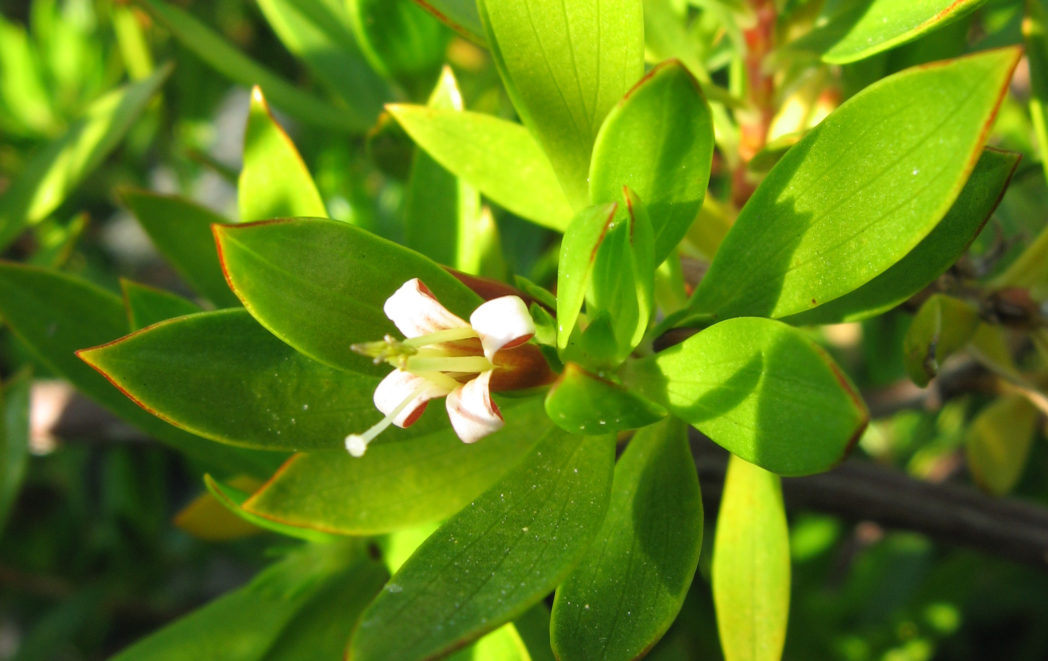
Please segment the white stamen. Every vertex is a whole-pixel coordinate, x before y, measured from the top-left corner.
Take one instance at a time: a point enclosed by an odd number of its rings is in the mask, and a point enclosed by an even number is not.
[[[420,388],[413,391],[380,421],[361,434],[350,434],[345,439],[346,450],[354,457],[362,457],[365,453],[368,445],[371,441],[392,424],[395,418],[416,398],[424,392],[425,388]]]
[[[494,365],[487,358],[480,356],[442,356],[436,357],[416,355],[407,358],[405,362],[405,369],[413,373],[426,372],[478,373],[493,369]]]
[[[478,337],[477,332],[470,327],[462,327],[458,328],[451,328],[407,339],[402,342],[403,345],[411,347],[420,347],[435,344],[469,339]]]

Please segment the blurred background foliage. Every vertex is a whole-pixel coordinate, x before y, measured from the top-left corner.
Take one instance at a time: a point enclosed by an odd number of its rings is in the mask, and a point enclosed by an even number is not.
[[[266,93],[311,170],[330,213],[397,241],[405,241],[401,215],[414,152],[412,142],[380,110],[387,101],[425,102],[445,62],[454,70],[469,110],[513,117],[488,53],[406,0],[308,3],[340,14],[313,43],[295,42],[282,27],[294,19],[293,3],[237,0],[126,3],[115,0],[1,0],[0,16],[0,191],[8,191],[41,151],[72,129],[93,103],[118,86],[147,79],[173,62],[171,76],[105,155],[9,248],[5,258],[62,268],[118,292],[121,277],[188,295],[190,291],[153,248],[117,195],[124,188],[181,194],[229,218],[237,217],[236,187],[251,77],[262,67],[292,94]],[[208,531],[172,521],[203,489],[187,460],[81,403],[5,331],[0,337],[6,431],[0,498],[0,660],[104,659],[145,634],[245,581],[284,549],[289,541],[268,533],[232,540],[207,540]],[[784,657],[792,659],[1048,659],[1048,573],[987,555],[933,543],[927,538],[813,512],[791,510],[791,544],[794,563],[791,620]],[[993,397],[976,389],[942,400],[907,386],[902,345],[913,310],[897,310],[876,319],[826,330],[826,344],[870,397],[875,419],[860,447],[874,461],[928,481],[966,481],[964,453],[970,430]],[[799,56],[781,60],[779,112],[770,144],[817,121],[817,98],[831,106],[891,71],[980,48],[1022,42],[1023,2],[995,0],[945,30],[853,64],[830,68]],[[1046,183],[1031,128],[1028,69],[1022,65],[995,126],[991,144],[1026,155],[993,218],[958,268],[985,277],[1001,271],[1045,228]],[[730,96],[741,37],[732,19],[739,3],[718,0],[666,2],[645,3],[683,17],[689,52],[671,51],[655,26],[648,27],[650,60],[686,55]],[[709,588],[709,559],[705,557],[681,616],[650,658],[720,658]],[[501,210],[496,218],[508,270],[547,285],[555,275],[556,237]],[[1048,451],[1039,417],[1013,496],[1048,503]],[[733,135],[720,131],[711,194],[728,208]],[[784,38],[810,21],[820,3],[792,0],[778,4],[796,25],[783,24]],[[43,402],[59,407],[71,397],[75,399],[57,422]],[[239,60],[208,42],[211,38],[251,59]],[[789,115],[793,100],[808,111],[801,120]],[[34,403],[32,424],[27,413],[30,388]],[[717,503],[707,499],[708,523]]]

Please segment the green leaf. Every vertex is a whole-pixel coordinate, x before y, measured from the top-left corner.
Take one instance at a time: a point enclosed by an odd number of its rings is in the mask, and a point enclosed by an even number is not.
[[[78,349],[104,343],[127,333],[128,321],[121,298],[84,281],[55,271],[0,262],[0,313],[11,330],[43,365],[69,381],[79,390],[122,418],[202,463],[204,467],[222,474],[246,473],[258,476],[268,476],[279,462],[281,456],[226,447],[176,429],[142,410],[75,355]]]
[[[178,427],[221,443],[272,450],[342,449],[345,436],[354,430],[367,428],[378,416],[370,399],[379,379],[329,367],[302,355],[261,327],[245,310],[239,309],[202,313],[162,323],[107,344],[78,352],[80,357],[148,411]]]
[[[756,315],[779,317],[795,314],[847,294],[887,270],[917,246],[945,215],[981,154],[983,143],[1020,52],[1013,47],[909,69],[882,80],[850,99],[799,142],[775,166],[739,214],[692,299],[692,309],[722,317]]]
[[[0,16],[0,120],[4,133],[39,135],[49,135],[60,123],[60,119],[56,116],[39,59],[36,54],[33,43],[28,38],[23,27]]]
[[[441,25],[414,3],[406,1],[370,0],[345,0],[351,26],[364,54],[375,70],[386,76],[401,76],[426,75],[439,69],[446,49],[449,34]]]
[[[626,364],[623,381],[640,395],[662,405],[739,457],[784,476],[824,471],[842,459],[858,439],[868,420],[868,413],[854,386],[825,352],[800,331],[779,322],[757,318],[740,318],[720,322],[651,357]]]
[[[457,32],[462,36],[479,45],[486,46],[483,26],[477,9],[475,0],[413,0],[421,7],[435,16],[443,23]]]
[[[872,0],[864,3],[838,3],[837,7],[844,7],[825,24],[794,44],[794,48],[818,51],[823,61],[832,64],[844,64],[860,60],[922,37],[928,33],[946,26],[967,15],[986,0],[930,0],[922,2],[907,0]]]
[[[1039,416],[1036,408],[1022,395],[1013,394],[999,398],[980,412],[967,428],[965,435],[965,444],[967,464],[974,480],[982,489],[994,495],[1000,496],[1009,493],[1018,481],[1025,467],[1035,435]]]
[[[360,459],[342,452],[295,455],[271,481],[245,503],[245,510],[276,521],[339,534],[375,534],[403,529],[451,516],[506,474],[551,426],[536,399],[516,406],[503,406],[506,427],[475,444],[463,444],[449,427],[443,409],[428,411],[410,430],[387,430]]]
[[[476,189],[449,172],[421,149],[417,149],[414,155],[404,205],[405,245],[426,255],[439,263],[474,272],[479,263],[470,247],[483,242],[486,237],[476,231],[482,229],[480,197]],[[461,94],[451,69],[446,66],[429,100],[430,108],[458,111],[463,110]]]
[[[703,528],[703,513],[698,480],[683,424],[672,418],[637,433],[617,463],[608,514],[588,554],[590,558],[574,570],[557,590],[552,616],[551,639],[559,659],[612,658],[640,658],[664,634],[680,610],[698,564]]]
[[[956,201],[938,225],[906,256],[869,282],[848,294],[808,311],[787,317],[785,321],[792,324],[825,324],[859,320],[880,314],[899,305],[918,293],[955,263],[982,228],[1003,196],[1020,158],[1019,154],[986,148]]]
[[[249,311],[264,327],[299,351],[329,365],[372,374],[387,371],[372,364],[370,359],[350,352],[350,343],[380,340],[385,334],[398,332],[383,314],[383,302],[407,280],[418,276],[447,309],[466,319],[481,299],[442,268],[418,254],[343,222],[315,219],[292,219],[235,226],[215,226],[215,234],[228,280]]]
[[[979,311],[973,304],[942,294],[934,294],[924,302],[910,325],[903,342],[905,365],[908,375],[919,386],[924,387],[936,376],[943,361],[955,352],[963,348],[974,335],[980,322]]]
[[[679,61],[667,61],[655,67],[609,112],[597,136],[589,171],[590,201],[594,203],[618,200],[624,185],[634,190],[647,207],[655,236],[655,263],[659,264],[673,251],[697,216],[704,198],[711,168],[714,139],[710,109],[696,81]]]
[[[83,179],[101,164],[107,155],[115,149],[171,72],[172,66],[164,66],[148,79],[113,90],[92,103],[64,134],[35,153],[0,198],[0,249],[9,245],[27,225],[39,222],[52,212],[73,192]]]
[[[517,617],[553,589],[579,560],[604,520],[611,482],[615,442],[608,436],[571,436],[555,429],[508,475],[435,532],[399,570],[361,618],[350,651],[356,660],[432,657],[451,650]]]
[[[617,211],[617,202],[588,207],[578,214],[566,231],[561,246],[557,278],[557,346],[564,350],[575,331],[591,278],[598,249],[612,225]]]
[[[1042,170],[1048,180],[1048,3],[1044,0],[1027,0],[1025,4],[1026,14],[1021,24],[1029,67],[1030,87],[1029,111],[1041,156]]]
[[[522,217],[554,230],[563,231],[572,217],[573,212],[542,149],[523,126],[485,114],[402,104],[389,104],[386,108],[416,143],[441,165],[473,186],[497,204]]]
[[[666,415],[666,411],[657,406],[638,397],[619,384],[598,375],[589,373],[574,363],[567,363],[563,372],[548,392],[545,401],[545,409],[550,419],[559,427],[573,433],[598,434],[640,428],[651,424]]]
[[[781,658],[786,633],[789,608],[790,577],[789,533],[783,504],[779,477],[734,456],[730,458],[716,527],[712,565],[712,587],[722,648],[726,661],[776,661]]]
[[[478,6],[494,59],[507,91],[519,115],[546,152],[568,198],[577,210],[587,205],[588,198],[586,182],[594,140],[607,113],[643,74],[643,13],[641,0],[593,0],[567,3],[560,0],[534,0],[530,2],[509,2],[478,0]]]
[[[238,201],[241,221],[245,221],[284,217],[306,216],[327,217],[327,211],[306,166],[290,138],[272,115],[260,88],[256,85],[251,92],[251,103],[244,136],[243,166],[238,181]]]
[[[174,267],[190,286],[217,305],[224,307],[239,306],[239,301],[228,286],[219,261],[211,228],[212,224],[230,222],[224,218],[183,198],[124,188],[120,193],[121,200],[133,213],[157,249]]]
[[[236,516],[259,528],[290,537],[321,543],[333,542],[337,538],[329,534],[308,528],[287,525],[253,514],[242,507],[243,503],[249,498],[250,494],[234,486],[220,482],[209,475],[205,475],[204,479],[207,490],[219,503]]]
[[[0,427],[0,538],[9,513],[16,500],[27,465],[29,456],[31,375],[29,371],[22,371],[3,384],[0,412],[2,416]]]
[[[200,312],[202,308],[187,300],[174,294],[121,278],[121,286],[130,324],[130,330],[135,331],[155,323],[185,315]]]
[[[260,86],[269,100],[278,108],[309,124],[320,127],[345,132],[364,132],[372,125],[374,118],[353,105],[339,109],[297,88],[230,45],[218,34],[187,12],[161,0],[135,0],[138,4],[146,8],[158,22],[165,26],[180,43],[219,73],[244,86]]]
[[[258,0],[258,5],[269,24],[287,49],[306,65],[314,75],[358,115],[366,119],[369,124],[374,122],[382,108],[382,103],[393,95],[389,85],[369,67],[358,46],[349,24],[349,17],[344,4],[335,0]]]
[[[380,588],[387,575],[381,563],[368,557],[360,541],[348,541],[343,543],[306,545],[289,553],[284,559],[262,572],[248,585],[225,595],[133,645],[115,657],[113,661],[169,661],[173,659],[222,659],[226,661],[274,661],[297,658],[324,659],[341,657],[349,633],[367,602]]]

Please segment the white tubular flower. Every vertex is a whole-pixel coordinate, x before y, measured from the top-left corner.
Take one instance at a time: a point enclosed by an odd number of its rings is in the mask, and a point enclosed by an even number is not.
[[[424,284],[416,278],[406,282],[385,302],[384,313],[407,338],[402,342],[388,336],[382,341],[353,345],[353,350],[370,356],[377,362],[388,362],[396,368],[381,381],[374,393],[374,404],[386,417],[362,434],[351,434],[344,439],[347,450],[354,456],[362,456],[371,440],[391,424],[402,428],[410,426],[422,415],[429,400],[446,395],[446,407],[453,429],[462,441],[472,443],[503,427],[503,418],[491,396],[492,378],[496,371],[529,370],[535,374],[506,381],[523,388],[548,374],[548,368],[537,353],[524,351],[523,345],[534,335],[535,327],[524,301],[515,296],[506,296],[483,303],[472,313],[469,324],[443,307]],[[528,355],[522,360],[508,361],[513,367],[500,367],[496,361],[496,353],[518,348]]]

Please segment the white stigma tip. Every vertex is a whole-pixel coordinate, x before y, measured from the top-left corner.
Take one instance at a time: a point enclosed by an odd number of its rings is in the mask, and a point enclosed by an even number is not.
[[[347,451],[354,457],[361,457],[364,455],[367,448],[368,442],[362,435],[356,434],[349,434],[345,440],[345,446]]]

